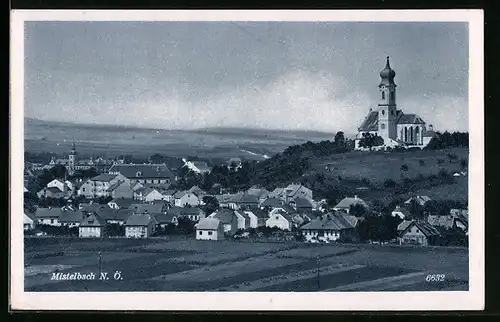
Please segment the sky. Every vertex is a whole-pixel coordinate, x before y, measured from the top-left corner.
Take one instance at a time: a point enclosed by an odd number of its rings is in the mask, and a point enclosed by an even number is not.
[[[377,106],[379,95],[378,86],[387,55],[396,74],[398,110],[419,115],[437,130],[468,131],[468,28],[466,23],[308,22],[31,22],[25,24],[25,116],[44,120],[91,124],[108,124],[167,129],[192,129],[212,127],[234,127],[355,133],[370,109]]]

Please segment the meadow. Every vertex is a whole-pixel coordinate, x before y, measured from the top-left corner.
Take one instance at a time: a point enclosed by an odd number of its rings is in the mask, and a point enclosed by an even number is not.
[[[231,241],[198,241],[190,239],[171,240],[158,238],[143,240],[134,240],[122,238],[85,240],[86,247],[82,247],[82,240],[75,238],[25,238],[25,291],[297,291],[348,291],[423,290],[434,291],[454,289],[468,290],[468,249],[434,247],[426,248],[383,245],[312,245],[294,242],[282,243],[258,243]],[[50,280],[53,272],[93,272],[99,277],[99,252],[101,252],[100,272],[108,272],[109,280],[77,281],[64,281]],[[426,274],[446,274],[445,282],[425,282]],[[122,281],[112,279],[115,270],[121,272]],[[47,256],[37,257],[31,255],[44,251]],[[320,273],[319,284],[317,275],[319,266]]]

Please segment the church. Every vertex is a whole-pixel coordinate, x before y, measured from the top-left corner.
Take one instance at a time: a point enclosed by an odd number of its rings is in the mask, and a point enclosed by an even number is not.
[[[372,148],[376,149],[384,149],[398,147],[411,148],[413,147],[424,148],[430,141],[435,134],[431,125],[427,128],[425,121],[416,114],[406,114],[401,110],[397,110],[396,97],[396,85],[394,81],[396,74],[394,70],[390,68],[389,57],[387,57],[386,66],[380,73],[381,81],[379,85],[379,103],[375,110],[371,109],[361,125],[358,129],[358,133],[355,140],[355,150],[369,150],[359,145],[364,133],[369,133],[373,135],[377,135],[383,139],[384,145]]]

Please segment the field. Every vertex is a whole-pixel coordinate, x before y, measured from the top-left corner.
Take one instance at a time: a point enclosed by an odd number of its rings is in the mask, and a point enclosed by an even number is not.
[[[187,239],[168,240],[164,239],[133,240],[120,238],[103,240],[81,240],[74,238],[25,238],[25,291],[270,291],[415,291],[468,290],[468,249],[435,247],[425,248],[379,245],[309,245],[301,243],[258,243],[227,241],[212,242]],[[95,273],[96,280],[64,281],[51,280],[52,272],[73,273]],[[443,282],[425,282],[427,274],[445,274]],[[99,268],[108,274],[108,280],[99,280]],[[122,279],[115,280],[112,275],[118,270]],[[101,261],[99,266],[99,252],[101,252]]]

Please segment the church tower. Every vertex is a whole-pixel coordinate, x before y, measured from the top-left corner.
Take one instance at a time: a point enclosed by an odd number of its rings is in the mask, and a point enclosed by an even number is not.
[[[68,157],[68,171],[70,175],[73,175],[75,171],[76,155],[75,143],[73,143],[73,145]]]
[[[384,140],[384,144],[388,144],[388,138],[395,139],[397,135],[397,127],[396,123],[397,119],[396,90],[396,84],[394,83],[395,71],[391,69],[389,61],[389,56],[387,56],[386,65],[384,69],[380,73],[381,81],[379,85],[380,99],[378,106],[378,133]]]

